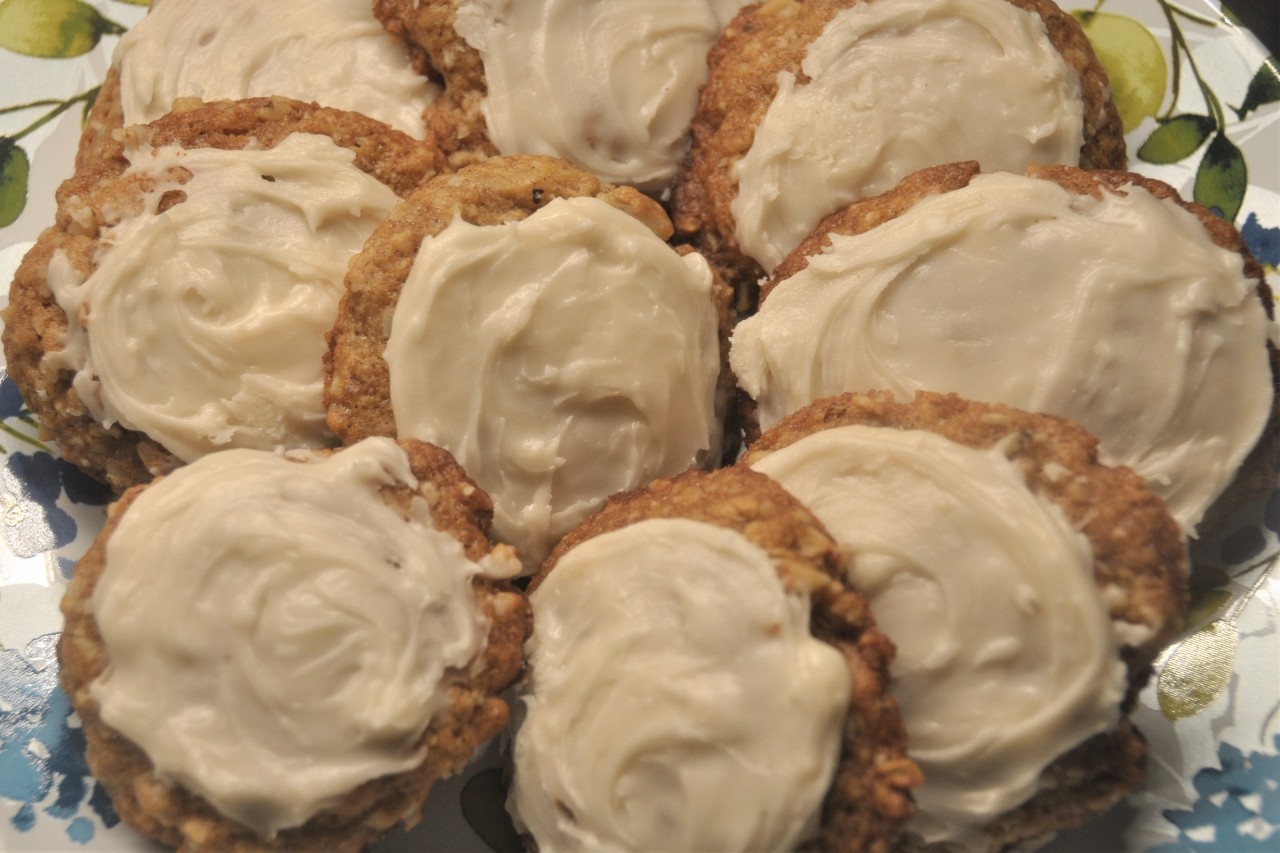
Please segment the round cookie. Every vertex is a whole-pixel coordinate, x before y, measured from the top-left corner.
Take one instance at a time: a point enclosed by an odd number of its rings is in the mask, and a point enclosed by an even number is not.
[[[793,252],[762,287],[760,311],[736,328],[730,357],[748,409],[744,417],[749,438],[811,400],[844,391],[890,390],[902,400],[927,389],[1071,417],[1097,436],[1105,453],[1142,475],[1190,533],[1256,447],[1260,448],[1247,464],[1273,471],[1272,442],[1258,439],[1276,418],[1270,290],[1234,228],[1199,205],[1183,202],[1168,185],[1127,172],[1036,166],[1023,175],[980,172],[972,161],[920,170],[889,192],[839,210]]]
[[[426,136],[423,112],[439,92],[426,67],[413,58],[405,45],[382,29],[369,7],[338,0],[321,0],[305,4],[263,4],[248,0],[232,0],[214,5],[192,0],[155,0],[145,17],[121,39],[85,124],[77,154],[77,171],[83,171],[102,161],[119,159],[124,153],[116,132],[129,125],[150,123],[168,113],[175,100],[197,96],[208,101],[277,96],[365,114],[420,140]]]
[[[1125,717],[1150,674],[1153,659],[1178,631],[1187,599],[1188,559],[1182,534],[1157,497],[1128,469],[1099,464],[1096,440],[1071,421],[922,391],[909,403],[875,392],[825,398],[789,416],[751,445],[739,463],[774,477],[822,520],[849,556],[849,584],[867,596],[882,628],[900,648],[892,672],[907,729],[909,755],[921,765],[925,781],[915,794],[920,810],[901,849],[1006,850],[1084,822],[1107,809],[1143,783],[1146,744]]]
[[[279,414],[262,414],[263,444],[287,443],[293,426],[324,444],[320,386],[324,336],[336,311],[346,260],[398,198],[443,167],[440,152],[364,116],[276,98],[234,102],[180,102],[178,111],[149,125],[129,129],[121,138],[137,167],[121,156],[70,179],[60,188],[57,219],[26,255],[12,282],[3,339],[10,373],[46,434],[56,439],[65,457],[120,491],[209,448],[206,439],[190,434],[196,410],[180,411],[162,423],[160,403],[142,406],[135,390],[101,400],[103,382],[126,382],[99,359],[119,358],[128,370],[143,370],[142,389],[182,391],[206,377],[228,382],[225,418],[210,427],[230,431],[277,406]],[[244,402],[243,418],[233,411],[242,375],[270,370],[234,361],[253,346],[252,358],[288,371],[288,387],[278,393],[242,392],[262,403]],[[94,349],[95,326],[122,304],[124,331],[146,339],[132,356]],[[117,294],[96,308],[88,284]],[[261,349],[289,339],[289,350],[272,357]],[[194,373],[169,386],[164,376],[183,371]],[[224,357],[234,366],[219,374],[215,361]],[[313,346],[304,342],[308,324],[315,327]],[[155,363],[143,367],[127,359],[151,357]],[[237,288],[234,281],[256,281],[255,289]],[[244,249],[228,253],[218,248],[234,242]],[[227,270],[236,270],[234,280],[217,283]],[[299,251],[304,243],[316,246],[314,256]],[[198,410],[215,399],[201,399],[192,404]],[[158,344],[178,348],[164,357]],[[273,226],[297,223],[291,232]],[[133,405],[126,416],[113,409]]]
[[[398,823],[415,824],[432,783],[463,768],[477,747],[505,727],[509,709],[497,695],[519,673],[530,617],[527,601],[506,579],[520,567],[510,549],[490,547],[486,533],[491,504],[444,451],[422,443],[374,439],[342,451],[282,455],[244,449],[217,454],[128,492],[110,509],[107,523],[77,567],[62,604],[66,625],[58,646],[62,683],[83,723],[88,762],[122,819],[154,839],[185,850],[357,850]]]
[[[612,494],[696,466],[715,466],[731,448],[722,426],[734,385],[725,360],[730,319],[728,290],[699,256],[666,244],[672,227],[658,204],[631,187],[616,188],[553,157],[519,156],[493,158],[426,183],[391,215],[352,261],[326,364],[329,426],[346,442],[370,435],[412,436],[445,446],[494,499],[496,533],[517,547],[532,570],[560,536]]]
[[[444,95],[428,110],[428,122],[457,167],[494,155],[535,154],[561,157],[611,183],[631,185],[656,194],[672,181],[688,146],[687,136],[699,89],[706,76],[706,53],[744,0],[615,0],[609,3],[558,0],[376,0],[375,11],[390,31],[412,44],[444,76]]]
[[[991,3],[920,4],[913,0],[788,0],[757,5],[736,18],[709,55],[710,72],[693,125],[693,145],[675,186],[673,219],[680,237],[692,240],[739,289],[749,289],[826,214],[861,197],[878,194],[915,169],[958,160],[979,159],[987,169],[1023,170],[1030,162],[1064,162],[1089,168],[1123,168],[1126,164],[1123,135],[1105,74],[1077,22],[1048,0],[1009,0],[1007,8]],[[791,101],[844,78],[859,81],[858,87],[832,95],[847,107],[809,105],[792,117],[805,135],[786,142],[787,114],[773,109],[781,90]],[[797,173],[778,173],[776,187],[765,184],[740,192],[742,181],[768,175],[770,156]],[[1033,127],[1023,125],[1033,108],[1048,110],[1053,102],[1079,118],[1045,112]],[[772,135],[762,142],[759,167],[753,149],[766,126]],[[822,147],[826,123],[832,126],[833,151]],[[751,219],[749,245],[743,243],[744,216]],[[967,82],[980,90],[978,99],[963,89]]]
[[[538,630],[527,645],[530,670],[523,690],[525,710],[514,739],[515,776],[509,806],[535,833],[549,831],[546,798],[559,799],[551,842],[566,832],[585,845],[662,846],[646,830],[666,833],[666,843],[704,849],[742,844],[761,850],[801,842],[804,849],[886,851],[912,810],[908,790],[920,780],[913,764],[904,759],[901,726],[885,673],[893,653],[860,596],[839,581],[844,558],[812,515],[776,484],[742,467],[688,473],[615,497],[560,542],[529,585]],[[818,796],[806,808],[793,800],[791,758],[808,749],[839,752],[838,764],[808,777]],[[553,761],[562,771],[548,775],[537,750],[558,708],[575,715],[569,742],[557,737],[553,754],[579,755],[602,766]],[[780,638],[806,643],[821,641],[798,668],[783,667],[782,685],[750,685],[754,676],[776,672],[768,644]],[[755,752],[752,712],[764,715],[783,743],[786,760],[768,761]],[[758,615],[759,596],[785,601],[799,620]],[[625,591],[624,607],[576,596],[615,586]],[[757,759],[730,770],[711,759],[723,755],[730,766],[739,750]],[[815,744],[814,714],[831,724],[831,737]],[[847,680],[848,708],[828,705]],[[804,830],[779,832],[780,812]],[[614,732],[607,745],[590,746],[598,731]],[[617,717],[639,712],[640,717],[617,731]],[[575,787],[565,780],[581,770],[589,783]],[[598,652],[604,674],[595,673],[590,658]],[[728,816],[731,826],[716,828],[716,817]],[[719,737],[731,737],[733,748],[717,746]],[[823,686],[832,665],[836,683]],[[630,791],[639,809],[626,808]],[[789,712],[772,706],[794,701]],[[682,617],[696,606],[698,619]],[[615,640],[630,651],[616,654]],[[734,806],[714,805],[727,796]],[[698,688],[681,688],[691,678]]]

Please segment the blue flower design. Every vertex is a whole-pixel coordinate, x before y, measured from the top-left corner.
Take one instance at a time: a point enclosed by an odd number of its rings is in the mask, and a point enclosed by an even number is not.
[[[1255,213],[1250,213],[1241,227],[1241,234],[1250,252],[1260,263],[1274,268],[1280,266],[1280,227],[1274,228],[1266,228],[1262,226]]]
[[[65,495],[74,504],[94,506],[105,506],[114,496],[107,485],[83,473],[79,468],[59,458],[57,462],[61,484]]]
[[[47,453],[39,452],[32,454],[12,452],[5,458],[3,472],[0,476],[4,492],[4,535],[10,549],[19,557],[32,557],[61,547],[75,540],[78,526],[72,516],[58,506],[58,498],[64,494],[74,504],[100,506],[107,503],[111,496],[109,489],[68,463]]]
[[[16,385],[5,375],[0,384],[0,419],[9,419],[25,415],[27,411],[23,398]]]
[[[1217,751],[1222,769],[1206,768],[1195,775],[1193,782],[1198,798],[1189,810],[1173,809],[1164,812],[1164,817],[1178,828],[1178,841],[1153,848],[1148,853],[1273,853],[1280,838],[1280,755],[1260,752],[1245,753],[1228,743],[1222,743]],[[1280,752],[1280,736],[1276,736],[1272,745]]]
[[[2,478],[4,488],[9,497],[5,501],[4,536],[11,550],[20,557],[32,557],[55,549],[75,540],[77,527],[74,519],[57,505],[57,499],[62,491],[62,469],[57,459],[46,453],[29,454],[14,452],[7,455]]]
[[[70,700],[58,686],[56,659],[57,633],[33,639],[23,654],[8,648],[0,653],[0,795],[24,804],[10,822],[19,831],[30,831],[38,819],[36,807],[54,791],[54,799],[40,810],[52,818],[67,821],[67,837],[83,845],[93,838],[94,823],[79,812],[84,804],[109,828],[120,822],[101,786],[91,779],[84,757],[85,743],[81,729],[69,726]]]

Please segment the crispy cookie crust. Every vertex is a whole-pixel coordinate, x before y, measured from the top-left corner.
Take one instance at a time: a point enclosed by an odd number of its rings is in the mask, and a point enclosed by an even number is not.
[[[104,161],[117,159],[123,155],[123,145],[115,137],[116,131],[123,129],[123,112],[121,100],[119,70],[113,66],[107,72],[85,120],[78,145],[75,162],[76,173],[86,172]]]
[[[386,30],[408,45],[415,62],[435,69],[443,80],[444,92],[426,111],[424,117],[429,132],[436,137],[454,169],[473,164],[500,153],[489,139],[481,104],[487,93],[487,84],[481,55],[459,35],[454,27],[458,6],[457,0],[373,0],[374,13]]]
[[[761,305],[775,288],[808,266],[809,258],[829,247],[831,234],[854,236],[900,216],[927,197],[966,187],[981,170],[976,162],[968,161],[923,169],[905,178],[898,186],[878,196],[857,202],[832,214],[778,266],[771,277],[760,286]],[[1119,170],[1089,170],[1060,166],[1031,166],[1026,173],[1029,177],[1050,181],[1075,194],[1099,197],[1105,192],[1122,192],[1129,186],[1141,187],[1159,199],[1170,200],[1195,216],[1216,245],[1241,256],[1245,276],[1255,281],[1259,299],[1269,320],[1275,317],[1273,293],[1264,276],[1264,269],[1250,253],[1236,227],[1197,203],[1185,201],[1169,184],[1131,172]],[[1280,351],[1269,341],[1268,350],[1276,393],[1268,425],[1231,486],[1212,506],[1197,529],[1209,531],[1224,523],[1231,510],[1250,497],[1267,492],[1274,482],[1280,443]],[[760,435],[754,402],[746,393],[739,393],[739,413],[749,443]]]
[[[788,70],[804,81],[800,66],[808,47],[838,12],[865,0],[772,0],[747,8],[735,19],[709,54],[709,73],[692,126],[693,145],[675,185],[673,219],[680,238],[690,240],[719,267],[724,278],[740,288],[748,288],[765,274],[758,264],[742,252],[735,237],[736,222],[730,207],[739,190],[732,167],[749,152],[755,132],[778,91],[777,72]],[[1122,127],[1111,98],[1109,81],[1078,23],[1049,0],[1008,0],[1012,5],[1036,14],[1043,20],[1051,43],[1080,77],[1084,108],[1084,136],[1079,165],[1088,168],[1122,168],[1127,164]]]
[[[834,427],[860,425],[932,432],[968,447],[987,449],[1003,442],[1005,455],[1020,466],[1030,490],[1060,507],[1072,525],[1088,538],[1094,557],[1095,578],[1110,606],[1111,618],[1144,628],[1142,641],[1122,648],[1121,655],[1129,673],[1129,688],[1121,710],[1127,714],[1150,675],[1153,660],[1180,629],[1187,598],[1188,558],[1182,533],[1159,500],[1130,469],[1104,466],[1097,459],[1097,440],[1069,419],[967,401],[953,394],[919,393],[913,401],[899,404],[887,391],[827,397],[785,418],[750,447],[738,464],[748,465],[807,436]],[[1076,826],[1103,812],[1141,785],[1145,777],[1145,740],[1125,719],[1116,730],[1097,735],[1056,760],[1046,771],[1046,786],[1032,799],[986,826],[990,852],[1008,850],[1015,844]],[[906,840],[900,850],[928,850],[917,838]]]
[[[875,852],[890,850],[905,821],[915,812],[908,791],[920,782],[919,770],[905,755],[905,736],[896,701],[889,693],[888,668],[894,653],[893,644],[878,631],[864,597],[843,584],[844,557],[818,520],[775,482],[739,465],[709,473],[696,471],[657,481],[646,488],[611,498],[600,512],[586,520],[559,543],[529,584],[531,593],[554,568],[562,555],[590,538],[651,518],[686,518],[736,530],[770,555],[786,587],[808,593],[812,604],[811,628],[813,635],[841,651],[848,665],[853,696],[844,728],[841,760],[823,806],[821,837],[803,849]]]
[[[123,155],[123,145],[119,133],[124,127],[120,74],[118,66],[112,65],[107,71],[98,92],[87,115],[78,145],[75,163],[77,172],[85,172],[107,161],[119,160]],[[434,77],[434,72],[421,49],[412,44],[406,43],[410,63],[416,72],[428,78]],[[184,110],[183,104],[194,99],[182,98],[175,103],[175,110]],[[151,0],[151,7],[155,6],[158,0]],[[434,143],[428,133],[428,144]]]
[[[109,793],[120,818],[154,839],[188,851],[315,850],[356,851],[400,822],[413,826],[433,783],[463,768],[478,746],[497,734],[508,722],[508,706],[497,694],[516,678],[523,664],[522,647],[532,625],[527,600],[507,582],[478,577],[472,582],[476,600],[489,625],[488,641],[479,659],[468,671],[454,673],[449,706],[434,718],[420,741],[426,757],[416,769],[362,783],[337,805],[318,814],[300,827],[285,830],[269,841],[221,815],[201,797],[154,774],[144,752],[101,720],[88,686],[107,669],[109,658],[94,617],[92,595],[105,567],[107,545],[120,519],[146,485],[129,490],[109,511],[107,523],[77,567],[61,606],[67,622],[58,647],[62,683],[83,723],[89,767]],[[436,525],[461,542],[468,558],[477,561],[490,551],[487,532],[492,509],[488,497],[473,484],[445,451],[423,442],[402,441],[420,488],[399,487],[383,490],[384,500],[408,513],[411,500],[428,500]]]
[[[25,257],[12,282],[2,338],[10,373],[46,436],[56,439],[65,458],[120,491],[179,464],[165,448],[145,435],[114,424],[108,427],[95,420],[71,385],[74,373],[64,370],[52,376],[41,367],[44,354],[63,348],[69,321],[47,284],[49,262],[62,251],[83,276],[93,273],[106,229],[141,212],[145,194],[155,185],[149,178],[124,174],[128,164],[122,154],[66,181],[59,189],[56,224],[45,230]],[[252,144],[271,148],[293,132],[322,134],[355,153],[355,165],[403,196],[445,166],[440,151],[364,116],[278,98],[204,104],[195,100],[179,103],[180,110],[145,126],[131,128],[125,133],[143,144],[236,150]],[[178,191],[160,209],[181,201]]]
[[[389,373],[383,355],[398,297],[423,240],[440,233],[458,216],[475,226],[520,221],[556,198],[595,197],[638,219],[664,241],[672,235],[672,225],[659,205],[635,189],[610,185],[560,159],[533,155],[508,157],[497,157],[430,181],[403,202],[374,233],[364,248],[352,261],[326,361],[325,399],[329,427],[347,444],[372,435],[395,436],[394,419],[390,404]],[[717,279],[713,291],[719,323],[722,367],[718,394],[728,400],[734,380],[727,366],[727,342],[732,320],[727,287]]]

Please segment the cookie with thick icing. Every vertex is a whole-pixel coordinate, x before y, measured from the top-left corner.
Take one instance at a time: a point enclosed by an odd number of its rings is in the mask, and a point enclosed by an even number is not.
[[[739,463],[774,478],[824,522],[848,558],[846,583],[867,596],[881,628],[899,649],[890,672],[907,731],[908,752],[925,776],[903,850],[1001,851],[1079,825],[1142,786],[1146,744],[1127,718],[1156,656],[1178,631],[1187,599],[1188,556],[1180,530],[1161,502],[1131,470],[1099,463],[1096,439],[1068,420],[923,391],[907,403],[880,392],[823,398],[784,419],[752,445]]]
[[[89,764],[123,820],[157,840],[186,850],[358,850],[397,824],[415,824],[433,782],[460,770],[480,745],[505,727],[509,709],[498,695],[519,673],[530,618],[526,599],[507,581],[521,565],[510,549],[488,544],[489,500],[439,447],[377,438],[336,452],[232,450],[209,456],[125,494],[75,571],[61,607],[67,622],[58,647],[62,682],[82,722]]]

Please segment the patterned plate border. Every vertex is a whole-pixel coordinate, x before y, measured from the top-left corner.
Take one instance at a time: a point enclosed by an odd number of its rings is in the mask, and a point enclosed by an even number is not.
[[[1280,493],[1275,482],[1253,483],[1256,499],[1235,513],[1223,536],[1195,543],[1192,610],[1186,633],[1159,660],[1160,674],[1142,695],[1134,718],[1151,743],[1150,777],[1145,789],[1102,819],[1052,842],[1051,852],[1110,851],[1237,853],[1280,850],[1280,573],[1273,568],[1280,553]],[[87,774],[79,725],[57,683],[54,644],[62,622],[57,605],[72,568],[101,524],[108,492],[59,459],[45,442],[0,364],[0,812],[0,851],[72,850],[133,851],[154,848],[119,822],[101,788]],[[1165,181],[1235,222],[1274,284],[1280,253],[1280,65],[1213,0],[1103,0],[1092,6],[1063,1],[1085,28],[1111,76],[1126,127],[1133,170]],[[70,174],[80,122],[105,73],[115,41],[145,12],[145,0],[0,0],[0,267],[0,282],[7,282],[41,229],[53,221],[55,187]],[[519,849],[504,813],[496,750],[490,748],[463,774],[436,789],[420,827],[375,844],[377,853],[427,848],[482,851]]]

